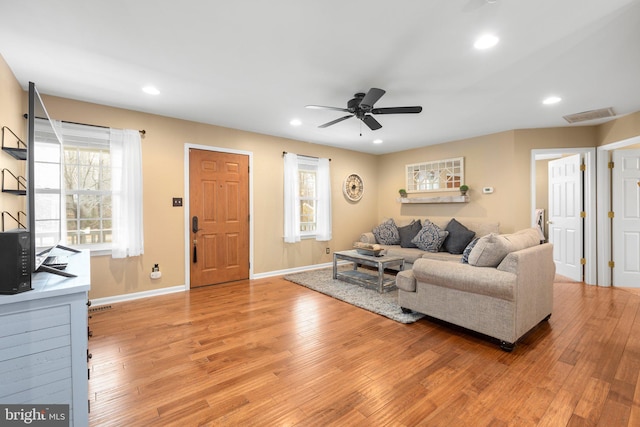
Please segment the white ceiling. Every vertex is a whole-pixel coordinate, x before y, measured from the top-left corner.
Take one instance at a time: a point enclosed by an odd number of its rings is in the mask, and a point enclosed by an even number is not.
[[[385,153],[513,129],[569,126],[561,116],[611,106],[618,116],[640,111],[640,0],[440,0],[271,0],[206,1],[202,0],[1,0],[0,5],[0,52],[25,90],[29,81],[35,82],[41,93],[371,153]],[[344,107],[355,92],[365,92],[373,86],[387,90],[375,107],[423,105],[420,115],[375,115],[384,128],[372,132],[358,119],[350,119],[323,130],[316,126],[345,115],[339,112],[304,109],[309,104]],[[472,47],[475,37],[488,32],[501,38],[494,49],[479,51]],[[564,98],[561,103],[545,107],[540,101],[552,94]],[[154,97],[141,92],[142,85],[154,84],[162,93]],[[294,128],[289,123],[295,117],[303,122]],[[371,143],[379,137],[383,144]]]

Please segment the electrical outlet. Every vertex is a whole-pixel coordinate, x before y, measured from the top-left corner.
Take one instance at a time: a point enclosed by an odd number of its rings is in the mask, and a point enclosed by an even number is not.
[[[330,248],[327,247],[326,250],[326,254],[330,254]]]
[[[183,205],[183,199],[181,198],[177,198],[175,197],[172,199],[173,207],[182,207]]]

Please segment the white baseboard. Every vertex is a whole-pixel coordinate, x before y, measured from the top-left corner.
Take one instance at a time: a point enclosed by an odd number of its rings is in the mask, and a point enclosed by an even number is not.
[[[101,298],[91,299],[92,306],[97,306],[110,304],[150,297],[173,293],[186,291],[184,285],[170,287],[134,293]]]
[[[258,279],[289,274],[294,273],[319,269],[331,267],[333,266],[333,261],[328,263],[318,264],[299,267],[268,272],[261,273],[253,275],[253,279]],[[351,262],[345,261],[338,261],[338,265],[347,264],[351,264]]]
[[[98,306],[156,296],[190,290],[183,285],[128,294],[119,295],[110,297],[99,298],[91,299],[92,306]],[[284,275],[294,273],[332,267],[333,263],[329,261],[329,263],[318,264],[274,271],[261,273],[253,275],[252,280]],[[350,263],[346,261],[338,261],[339,265]]]

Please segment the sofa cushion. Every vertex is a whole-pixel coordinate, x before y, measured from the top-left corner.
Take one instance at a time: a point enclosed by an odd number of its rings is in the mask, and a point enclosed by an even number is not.
[[[492,233],[479,239],[471,251],[468,260],[469,264],[480,267],[497,267],[507,254],[539,244],[539,237],[536,228],[524,229],[512,234],[508,234],[500,235]]]
[[[469,254],[468,263],[471,265],[479,267],[497,267],[504,258],[511,250],[511,245],[503,236],[495,233],[492,233],[488,235],[480,238]]]
[[[410,241],[418,234],[422,227],[421,221],[418,219],[417,221],[413,221],[408,225],[402,227],[398,227],[398,230],[400,238],[400,246],[404,248],[417,248],[417,246]]]
[[[405,262],[405,266],[408,263],[412,264],[418,259],[422,257],[426,252],[418,248],[403,248],[398,245],[383,245],[384,253],[385,255],[394,256],[399,256],[403,258]]]
[[[447,224],[445,229],[449,234],[443,244],[444,249],[451,254],[462,254],[464,250],[473,239],[476,233],[470,230],[454,218]]]
[[[398,229],[393,219],[388,219],[376,227],[372,231],[375,236],[378,243],[385,245],[395,245],[400,244],[400,238],[399,234]]]
[[[430,252],[438,252],[448,234],[448,232],[442,229],[427,219],[426,219],[419,233],[411,241],[420,249]]]

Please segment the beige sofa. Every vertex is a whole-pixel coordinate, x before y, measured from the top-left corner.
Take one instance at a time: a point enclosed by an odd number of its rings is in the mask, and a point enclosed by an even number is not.
[[[412,268],[414,262],[418,259],[423,257],[436,260],[460,262],[461,254],[452,254],[443,251],[437,252],[430,252],[417,248],[404,248],[399,245],[388,245],[380,244],[386,255],[397,256],[403,257],[405,261],[404,269],[408,270]],[[499,233],[499,222],[491,221],[485,221],[474,219],[470,219],[460,218],[460,222],[468,228],[476,233],[475,237],[482,237],[491,233]],[[359,242],[373,244],[379,244],[376,239],[375,235],[371,232],[366,232],[361,234]],[[439,227],[444,230],[452,218],[429,217],[429,220]],[[409,224],[410,220],[395,221],[399,227]]]
[[[510,351],[514,348],[516,341],[538,324],[551,316],[553,305],[553,283],[555,272],[551,243],[539,244],[537,230],[532,228],[506,235],[490,234],[479,240],[469,254],[469,264],[425,258],[416,259],[412,269],[399,272],[397,276],[398,303],[405,310],[412,310],[468,329],[498,339],[503,350]]]

